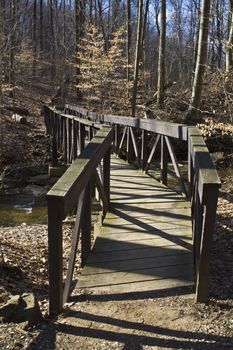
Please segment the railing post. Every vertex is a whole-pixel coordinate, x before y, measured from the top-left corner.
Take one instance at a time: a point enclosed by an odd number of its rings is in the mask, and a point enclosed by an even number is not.
[[[64,122],[64,161],[66,162],[68,161],[67,148],[67,120],[65,117]]]
[[[90,142],[93,137],[93,127],[91,126],[89,126],[88,133],[88,138]]]
[[[219,189],[219,185],[204,185],[203,187],[202,204],[204,207],[203,223],[201,240],[200,249],[200,259],[198,268],[198,272],[196,286],[196,302],[204,302],[207,300],[209,292],[208,287],[208,280],[210,264],[211,255],[213,240],[213,235],[215,224],[216,213],[218,196]]]
[[[57,314],[62,310],[63,306],[63,277],[62,273],[63,269],[62,256],[62,226],[61,207],[61,203],[58,199],[54,198],[48,196],[48,252],[49,274],[49,310],[50,314]]]
[[[127,130],[127,160],[129,164],[132,160],[133,150],[133,145],[131,136],[130,127],[128,127]]]
[[[80,154],[85,147],[85,125],[80,123],[79,124],[79,144]]]
[[[148,132],[146,130],[142,130],[141,145],[141,158],[140,160],[141,170],[144,170],[147,162],[147,152],[148,136]]]
[[[77,138],[78,140],[77,133],[77,123],[73,118],[73,157],[74,161],[76,159],[78,154],[77,145]]]
[[[194,175],[193,160],[191,146],[191,141],[189,133],[188,134],[188,172],[189,190],[189,198],[191,199],[193,197],[194,193],[193,194],[194,186]]]
[[[115,124],[114,129],[114,150],[115,154],[117,154],[119,146],[120,138],[120,126],[117,124]]]
[[[68,119],[68,162],[71,163],[72,161],[72,119]]]
[[[57,116],[57,147],[59,151],[61,146],[61,139],[60,130],[61,132],[60,123],[61,117],[59,113]]]
[[[60,151],[63,152],[64,152],[64,123],[65,117],[61,116],[60,124],[61,122],[60,131],[61,138],[60,145]]]
[[[81,266],[83,267],[85,264],[87,260],[89,254],[91,250],[91,187],[90,180],[86,186],[84,200],[83,209],[82,214],[83,212],[83,217],[81,221]]]
[[[53,113],[52,122],[52,166],[55,167],[57,166],[57,160],[58,156],[57,155],[57,126],[58,120],[57,122],[57,117],[56,113]]]
[[[49,108],[45,105],[43,108],[44,116],[44,121],[46,129],[46,135],[49,135],[50,134],[49,125],[49,120],[50,112]]]
[[[103,187],[109,204],[110,200],[110,156],[110,148],[109,148],[105,155],[103,159]]]
[[[168,153],[167,146],[165,140],[165,138],[162,134],[161,137],[161,180],[162,184],[167,185],[167,181],[168,165]]]

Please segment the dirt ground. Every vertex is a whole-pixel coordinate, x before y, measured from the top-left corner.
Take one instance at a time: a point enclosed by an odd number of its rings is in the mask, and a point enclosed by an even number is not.
[[[24,329],[18,324],[0,324],[0,349],[16,350],[20,349],[95,350],[160,350],[164,349],[215,350],[233,349],[233,220],[233,195],[232,176],[226,174],[222,179],[223,183],[219,198],[216,230],[214,236],[214,244],[212,254],[210,280],[210,288],[211,298],[207,304],[195,304],[193,291],[189,288],[151,294],[147,293],[119,295],[112,295],[80,294],[73,296],[62,314],[57,318],[49,318],[48,313],[47,242],[47,225],[24,225],[0,228],[1,248],[2,259],[9,265],[15,267],[9,270],[2,268],[0,278],[0,306],[9,299],[10,295],[33,291],[37,296],[44,318],[43,322],[36,327],[29,329]],[[15,125],[10,119],[10,114],[5,127],[9,132],[5,134],[5,140],[4,147],[8,147],[7,136],[15,129],[14,140],[23,134],[20,144],[21,156],[17,157],[17,165],[33,160],[37,163],[49,161],[49,143],[44,135],[43,121],[40,116],[40,107],[52,92],[49,88],[46,94],[44,92],[47,87],[37,86],[32,95],[27,96],[26,89],[20,91],[20,99],[28,100],[31,114],[28,120],[30,124],[28,128]],[[70,229],[68,224],[65,233],[65,258],[68,254],[70,238]],[[38,151],[43,153],[37,157],[34,153],[34,147],[29,146],[36,140],[35,135],[43,135],[38,137]],[[1,158],[3,167],[10,162],[10,158]],[[9,152],[3,152],[9,155],[15,154],[13,142]],[[27,154],[22,158],[27,148]],[[27,139],[29,144],[24,145]],[[80,273],[78,268],[76,274]]]
[[[51,349],[64,350],[72,349],[76,350],[118,350],[191,349],[196,350],[209,349],[213,350],[233,349],[233,280],[232,276],[233,266],[232,258],[233,254],[233,228],[232,216],[233,212],[232,189],[232,181],[231,177],[226,177],[220,192],[217,221],[211,265],[210,286],[211,298],[207,304],[195,304],[193,291],[189,288],[156,293],[126,294],[121,296],[117,295],[75,294],[65,308],[64,313],[57,318],[49,318],[47,314],[48,307],[47,256],[47,225],[21,225],[17,227],[6,227],[1,229],[1,239],[4,256],[10,263],[21,267],[21,272],[17,271],[1,280],[2,284],[0,300],[2,304],[8,299],[10,294],[16,294],[25,291],[32,291],[37,295],[44,317],[44,321],[36,327],[28,330],[23,329],[17,324],[0,324],[0,349],[42,349],[47,350]],[[65,257],[69,251],[70,233],[70,227],[68,223],[65,232]],[[17,239],[17,248],[14,244]]]

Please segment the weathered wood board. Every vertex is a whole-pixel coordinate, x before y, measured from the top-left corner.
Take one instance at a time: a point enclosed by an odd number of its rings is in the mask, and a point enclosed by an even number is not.
[[[180,195],[166,187],[147,175],[135,169],[123,161],[113,156],[111,163],[111,209],[104,221],[100,234],[97,238],[93,249],[78,281],[77,288],[96,293],[118,293],[154,291],[193,285],[193,268],[192,237],[190,204]]]

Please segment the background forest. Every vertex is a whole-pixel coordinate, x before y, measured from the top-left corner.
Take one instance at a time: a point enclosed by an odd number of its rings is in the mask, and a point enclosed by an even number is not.
[[[204,94],[208,87],[202,106],[198,100],[197,110],[209,114],[226,116],[228,120],[232,120],[232,88],[231,83],[233,26],[232,21],[233,1],[221,0],[204,1],[196,0],[145,0],[133,1],[107,0],[46,0],[1,0],[0,25],[0,67],[1,91],[8,91],[12,98],[17,92],[18,83],[28,77],[35,79],[49,79],[52,85],[60,87],[59,94],[64,99],[72,87],[76,102],[83,101],[90,107],[127,113],[132,109],[132,115],[143,111],[149,116],[161,116],[156,107],[163,107],[167,118],[183,114],[187,109],[190,101],[192,86],[194,90],[196,66],[200,68],[198,86],[204,84]]]

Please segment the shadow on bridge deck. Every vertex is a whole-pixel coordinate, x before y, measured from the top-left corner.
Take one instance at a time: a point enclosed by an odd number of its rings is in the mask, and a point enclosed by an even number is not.
[[[135,169],[114,156],[111,163],[111,209],[106,216],[100,234],[97,238],[93,249],[79,279],[77,287],[88,293],[110,295],[119,297],[129,293],[135,293],[140,295],[167,290],[170,294],[182,291],[184,287],[193,286],[193,267],[192,238],[190,204],[179,194],[166,187],[147,175]]]

